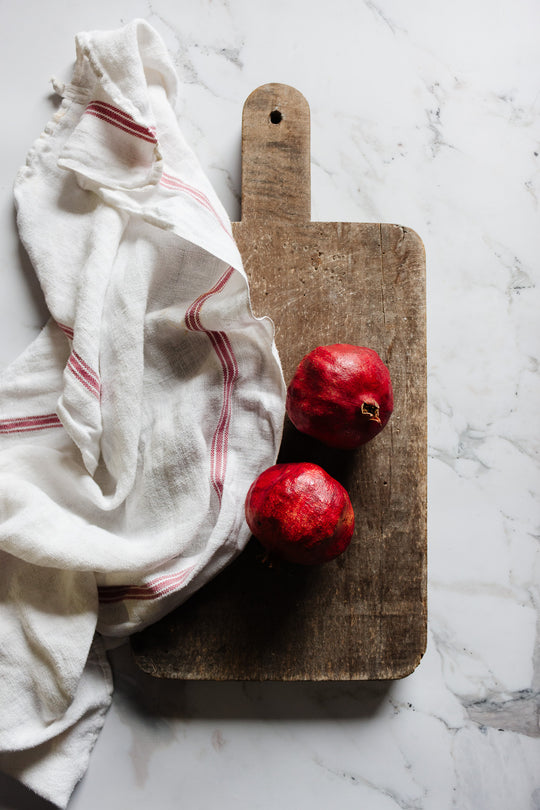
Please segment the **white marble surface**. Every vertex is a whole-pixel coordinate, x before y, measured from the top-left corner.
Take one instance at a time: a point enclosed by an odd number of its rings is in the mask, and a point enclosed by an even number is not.
[[[4,116],[0,200],[1,230],[0,365],[5,366],[34,336],[47,316],[27,262],[17,243],[11,188],[16,171],[54,108],[48,78],[69,79],[74,52],[73,37],[79,30],[114,28],[138,16],[147,19],[166,40],[183,84],[178,107],[183,128],[233,219],[239,216],[240,120],[244,99],[258,85],[274,80],[296,86],[309,100],[312,117],[312,206],[314,219],[394,222],[415,228],[426,244],[428,270],[429,454],[429,640],[426,654],[416,672],[402,681],[385,684],[188,684],[149,680],[133,667],[124,648],[115,653],[116,695],[86,775],[72,798],[70,810],[159,807],[205,810],[219,801],[221,808],[324,810],[329,807],[424,810],[536,810],[540,809],[539,375],[540,185],[540,5],[534,0],[457,0],[453,3],[388,0],[275,0],[261,3],[250,0],[95,0],[91,3],[29,0],[16,4],[1,0]],[[51,806],[0,776],[0,810],[43,810]]]

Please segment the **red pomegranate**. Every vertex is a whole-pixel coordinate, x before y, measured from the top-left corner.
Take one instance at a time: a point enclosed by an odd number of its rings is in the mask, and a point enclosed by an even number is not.
[[[311,565],[329,561],[344,552],[350,543],[354,528],[354,511],[347,492],[343,486],[315,463],[278,463],[263,472],[251,486],[246,499],[245,510],[247,523],[253,534],[267,550],[290,562],[305,565]]]
[[[353,449],[373,439],[387,424],[393,409],[393,395],[390,373],[376,351],[369,348],[346,344],[333,344],[315,348],[302,359],[288,388],[286,404],[286,410],[291,421],[298,430],[313,437],[330,446],[345,449]]]

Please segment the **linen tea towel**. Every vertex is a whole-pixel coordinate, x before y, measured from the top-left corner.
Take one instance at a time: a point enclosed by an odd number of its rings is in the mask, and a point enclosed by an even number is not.
[[[283,421],[285,388],[269,319],[256,319],[251,312],[248,285],[228,217],[181,133],[175,112],[177,77],[161,38],[145,21],[137,20],[116,31],[81,33],[76,38],[76,62],[72,82],[58,89],[63,98],[60,108],[33,147],[15,183],[19,233],[39,279],[51,317],[39,336],[0,378],[0,767],[63,808],[83,773],[112,696],[111,678],[102,637],[123,637],[155,621],[192,594],[239,554],[250,536],[244,517],[244,498],[253,479],[276,459]]]

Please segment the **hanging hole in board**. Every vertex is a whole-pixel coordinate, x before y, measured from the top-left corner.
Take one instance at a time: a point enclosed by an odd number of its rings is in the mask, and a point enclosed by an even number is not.
[[[282,120],[282,113],[277,109],[275,109],[271,111],[270,115],[270,119],[271,123],[275,124],[279,124]]]

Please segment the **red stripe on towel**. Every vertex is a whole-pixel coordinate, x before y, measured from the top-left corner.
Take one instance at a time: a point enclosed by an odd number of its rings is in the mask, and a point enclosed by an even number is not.
[[[163,187],[173,190],[179,190],[189,195],[213,215],[217,220],[225,232],[232,238],[230,231],[226,226],[222,220],[206,195],[201,191],[178,178],[163,171],[160,182]]]
[[[210,473],[212,484],[221,502],[226,471],[229,431],[232,412],[232,393],[234,385],[239,377],[238,365],[229,339],[226,333],[222,331],[205,329],[200,320],[200,313],[203,305],[208,298],[222,290],[234,271],[230,266],[212,289],[200,296],[188,309],[185,316],[185,322],[188,329],[205,333],[210,340],[222,367],[223,373],[223,401],[216,428],[211,444]]]
[[[59,322],[56,322],[58,327],[63,331],[70,340],[72,340],[74,335],[74,332],[72,328],[66,325]]]
[[[100,586],[98,589],[99,599],[100,603],[113,603],[128,600],[153,600],[164,596],[176,590],[185,580],[194,567],[192,566],[174,574],[158,577],[148,582],[137,585]]]
[[[136,123],[133,117],[118,108],[104,102],[94,100],[85,108],[85,113],[92,115],[134,136],[144,140],[150,143],[157,144],[155,128],[151,127],[147,127]]]
[[[94,396],[99,399],[101,394],[101,387],[99,375],[73,350],[68,360],[67,366],[74,375]]]
[[[0,433],[5,434],[25,432],[40,430],[51,428],[64,427],[56,413],[51,413],[42,415],[14,418],[9,418],[0,420]]]

